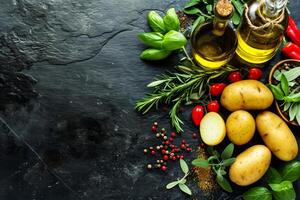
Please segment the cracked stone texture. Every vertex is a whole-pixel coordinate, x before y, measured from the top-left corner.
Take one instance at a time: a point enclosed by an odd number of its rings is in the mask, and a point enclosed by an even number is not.
[[[167,191],[164,185],[182,175],[176,163],[170,164],[168,173],[156,172],[149,173],[145,168],[145,164],[151,160],[141,153],[144,147],[156,144],[156,140],[149,130],[151,123],[156,120],[169,130],[170,128],[165,112],[159,111],[142,117],[133,110],[134,102],[148,92],[145,86],[155,76],[172,67],[178,58],[174,56],[163,63],[147,63],[140,61],[138,55],[145,48],[136,38],[137,33],[149,30],[146,24],[145,16],[149,10],[163,11],[172,6],[178,9],[186,2],[177,0],[122,0],[0,0],[0,137],[0,200],[67,200],[82,199],[86,200],[105,199],[189,199],[177,189]],[[218,187],[209,196],[199,190],[193,181],[188,182],[194,193],[192,199],[241,199],[241,194],[248,188],[238,189],[232,194],[223,193]],[[189,115],[191,108],[187,107],[183,115],[186,133],[182,136],[195,146],[197,142],[191,140],[191,133],[196,130],[191,123]],[[297,11],[300,6],[299,2],[291,1],[290,9],[296,20],[300,23],[300,16]],[[300,184],[295,184],[299,196]],[[272,63],[281,58],[278,54]],[[293,130],[299,132],[299,128]],[[194,155],[187,159],[193,159]]]

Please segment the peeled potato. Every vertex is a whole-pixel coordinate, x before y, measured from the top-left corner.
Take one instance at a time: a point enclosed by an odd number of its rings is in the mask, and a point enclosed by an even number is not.
[[[221,143],[225,137],[226,133],[226,129],[224,120],[223,119],[218,113],[214,112],[208,112],[203,118],[200,124],[200,135],[202,139],[203,142],[208,145],[213,146],[217,145]]]
[[[268,169],[270,165],[272,155],[270,151],[266,146],[262,145],[254,145],[238,155],[235,162],[231,165],[229,172],[229,177],[231,181],[241,186],[247,186],[257,181],[261,178],[262,178]]]
[[[251,114],[249,112],[241,110],[239,110],[229,114],[231,115],[227,118],[226,125],[226,132],[229,139],[233,144],[238,145],[243,145],[247,143],[251,140],[254,135],[255,131],[255,121]]]

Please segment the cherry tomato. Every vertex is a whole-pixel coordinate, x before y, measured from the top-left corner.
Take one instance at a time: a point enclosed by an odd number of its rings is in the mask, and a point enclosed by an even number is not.
[[[257,68],[254,67],[254,68],[249,69],[248,78],[249,79],[258,80],[262,77],[263,73],[261,69]]]
[[[233,71],[235,72],[231,72],[228,76],[228,80],[232,83],[237,82],[242,80],[242,77],[240,72],[238,71]]]
[[[210,92],[211,96],[217,96],[221,95],[223,91],[226,86],[226,84],[222,83],[214,83],[216,84],[212,84],[210,87]]]
[[[214,100],[212,101],[207,104],[207,110],[210,112],[218,112],[220,108],[220,106],[218,102],[219,101]]]
[[[192,111],[192,119],[193,121],[196,126],[199,126],[202,119],[204,115],[204,110],[203,106],[198,105],[194,107]]]

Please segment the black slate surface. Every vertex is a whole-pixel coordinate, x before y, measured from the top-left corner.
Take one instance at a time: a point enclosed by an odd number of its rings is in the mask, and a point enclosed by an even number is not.
[[[0,0],[0,157],[0,200],[65,200],[84,199],[88,200],[113,199],[182,199],[189,198],[175,189],[168,191],[164,189],[166,184],[181,175],[177,163],[171,164],[167,174],[160,172],[149,173],[145,168],[148,159],[141,153],[145,146],[155,144],[155,140],[149,129],[151,122],[157,120],[166,128],[170,129],[165,112],[160,111],[144,116],[137,114],[133,109],[136,100],[143,97],[147,90],[145,86],[156,75],[172,67],[178,58],[175,56],[161,64],[145,63],[140,61],[138,56],[144,47],[136,38],[137,33],[148,30],[145,19],[146,13],[150,10],[163,11],[172,6],[180,9],[186,1],[172,0],[120,0]],[[226,194],[217,188],[211,196],[205,196],[191,180],[189,184],[194,193],[192,199],[240,199],[241,189],[233,194]],[[182,136],[195,146],[197,142],[191,140],[191,133],[197,129],[190,122],[190,107],[184,113],[186,135]],[[290,9],[297,22],[300,22],[299,1],[290,1]],[[298,197],[300,195],[300,186],[299,181],[296,185]],[[298,139],[300,130],[294,129]],[[272,63],[279,59],[279,54]]]

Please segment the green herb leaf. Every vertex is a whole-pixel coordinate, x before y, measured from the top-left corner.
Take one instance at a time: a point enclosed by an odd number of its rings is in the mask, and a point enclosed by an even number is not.
[[[175,30],[173,31],[179,31],[180,27],[180,22],[176,13],[175,9],[173,8],[172,8],[170,9],[166,12],[165,18],[164,16],[163,20],[167,31]]]
[[[191,7],[193,8],[185,9],[184,10],[185,14],[191,15],[200,14],[202,13],[200,9],[199,8]]]
[[[216,151],[213,147],[209,146],[208,148],[207,146],[207,152],[210,154],[208,155],[215,156],[218,158],[220,157],[220,153],[219,155],[218,151]]]
[[[196,166],[204,168],[208,168],[209,166],[209,162],[206,160],[198,159],[196,159],[192,161],[192,163],[195,167]]]
[[[297,107],[298,107],[296,103],[292,103],[292,104],[289,110],[289,115],[290,121],[293,121],[295,118],[298,111]]]
[[[205,21],[205,17],[201,16],[199,16],[194,22],[192,26],[191,33],[193,33],[196,27],[204,23]]]
[[[283,180],[287,180],[292,182],[297,181],[300,177],[300,161],[292,161],[284,165],[280,171],[281,174],[283,178]]]
[[[186,45],[187,41],[185,37],[182,33],[172,30],[168,32],[164,37],[163,43],[163,47],[164,49],[172,51],[173,50],[179,49]]]
[[[148,84],[147,87],[151,88],[152,87],[156,87],[162,84],[168,80],[156,80],[158,81],[154,81]]]
[[[232,143],[230,143],[223,151],[221,155],[222,160],[223,159],[227,159],[231,157],[233,153],[234,149],[234,144]]]
[[[162,48],[162,44],[164,37],[162,34],[155,32],[150,32],[148,33],[140,33],[138,36],[139,39],[144,43],[148,45],[157,49],[161,49]]]
[[[211,4],[207,4],[209,5],[206,5],[206,9],[208,13],[212,13],[213,8]]]
[[[296,198],[296,194],[294,189],[293,186],[292,182],[288,181],[284,181],[279,184],[269,184],[269,185],[273,191],[272,192],[273,196],[275,200],[294,200]]]
[[[221,173],[217,173],[216,182],[217,180],[217,182],[221,187],[223,189],[226,191],[231,193],[232,191],[231,185],[230,184],[227,179],[222,176]]]
[[[188,186],[184,184],[180,183],[179,182],[179,186],[180,190],[189,195],[192,195],[192,193]]]
[[[240,23],[241,18],[237,11],[235,11],[232,18],[232,21],[234,25],[239,25]]]
[[[274,95],[275,99],[278,100],[283,100],[284,96],[284,94],[279,87],[274,85],[270,84],[269,87]]]
[[[288,102],[297,102],[295,103],[300,102],[300,92],[298,93],[292,94],[286,97],[284,97],[284,100]]]
[[[290,92],[289,91],[289,87],[288,82],[284,74],[281,76],[281,81],[280,82],[281,88],[285,95],[286,96],[288,96]]]
[[[267,188],[263,187],[255,187],[248,190],[248,191],[243,194],[243,199],[246,200],[272,200],[272,195],[271,193]]]
[[[172,182],[166,185],[166,189],[170,189],[174,187],[179,184],[179,181],[176,181]]]
[[[290,82],[294,80],[298,77],[300,76],[300,69],[299,67],[295,67],[295,68],[289,70],[283,73],[286,77],[289,83]]]
[[[284,105],[284,111],[286,111],[290,108],[291,104],[290,102],[286,102]]]
[[[282,73],[278,70],[277,69],[274,73],[273,77],[278,81],[282,80],[281,79]]]
[[[192,7],[200,3],[200,0],[192,0],[188,2],[187,2],[184,8],[186,8],[184,9]]]
[[[270,167],[267,172],[265,176],[266,176],[266,181],[270,184],[276,183],[280,183],[282,180],[282,178],[278,171],[276,169],[272,167]]]
[[[160,60],[164,59],[170,55],[171,53],[171,52],[167,50],[151,49],[147,49],[145,50],[141,53],[140,58],[144,60]]]
[[[299,126],[300,124],[300,103],[297,103],[297,107],[298,111],[297,110],[296,120]]]
[[[183,179],[182,179],[178,182],[184,184],[185,184],[187,180],[185,178]]]
[[[231,1],[235,9],[239,14],[241,16],[242,16],[244,8],[244,5],[238,0],[233,0]]]
[[[150,11],[148,14],[147,21],[148,19],[148,23],[151,28],[154,32],[158,32],[163,34],[167,31],[166,30],[163,19],[162,18],[158,13],[154,11]]]
[[[186,174],[189,172],[189,168],[186,162],[182,159],[180,159],[180,166],[183,172]]]
[[[223,160],[222,165],[226,167],[229,166],[231,166],[236,160],[236,158],[231,158]]]

